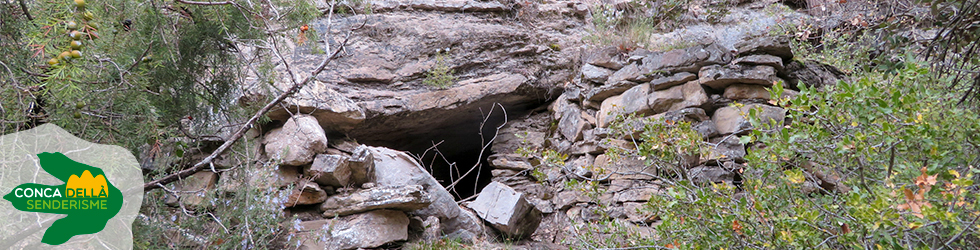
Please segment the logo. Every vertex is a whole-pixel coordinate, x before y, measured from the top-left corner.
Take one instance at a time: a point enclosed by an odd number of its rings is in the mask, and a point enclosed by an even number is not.
[[[120,211],[123,201],[122,192],[108,181],[102,169],[77,162],[60,153],[38,153],[37,155],[41,167],[45,172],[66,183],[55,186],[32,183],[21,184],[5,195],[4,199],[10,201],[15,208],[20,211],[59,214],[66,214],[67,216],[54,222],[44,233],[41,242],[52,245],[60,245],[77,235],[97,233],[105,228],[108,221]]]

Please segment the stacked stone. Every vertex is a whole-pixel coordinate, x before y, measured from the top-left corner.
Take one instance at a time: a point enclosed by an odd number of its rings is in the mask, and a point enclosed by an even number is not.
[[[566,228],[568,221],[585,222],[601,218],[598,214],[605,214],[634,226],[642,234],[650,233],[648,225],[657,218],[642,209],[652,196],[661,190],[656,167],[647,165],[644,160],[627,156],[614,161],[604,154],[610,148],[634,149],[639,137],[631,135],[616,137],[609,126],[618,115],[634,114],[638,117],[660,118],[664,120],[689,122],[709,145],[708,153],[686,156],[679,167],[693,180],[702,184],[723,182],[732,183],[740,179],[738,170],[743,168],[746,146],[739,143],[738,136],[749,133],[753,128],[746,116],[750,109],[759,109],[758,115],[764,121],[771,121],[777,130],[786,123],[785,109],[770,104],[770,88],[781,81],[786,87],[782,97],[798,95],[792,88],[799,82],[813,87],[835,83],[840,75],[829,66],[811,62],[804,64],[793,61],[788,37],[760,37],[738,43],[733,49],[713,44],[701,45],[664,52],[654,52],[641,49],[625,51],[615,46],[600,48],[585,56],[580,76],[550,107],[552,117],[534,118],[508,124],[501,133],[504,137],[494,144],[494,151],[500,153],[490,157],[495,180],[503,182],[520,191],[534,194],[538,189],[551,190],[553,195],[539,194],[530,195],[532,203],[546,215],[534,239],[548,241],[568,237],[560,228]],[[551,148],[569,156],[564,166],[544,166],[536,160],[508,154],[521,145],[537,148]],[[568,189],[556,184],[553,188],[540,188],[537,183],[548,181],[555,183],[566,178],[599,181],[602,189],[598,192]],[[536,120],[549,120],[556,119],[558,127],[553,132]],[[544,174],[537,177],[527,174],[533,170]],[[507,133],[523,134],[520,139]],[[738,107],[729,104],[735,103],[745,104]],[[603,174],[592,174],[598,170]]]
[[[458,206],[452,196],[410,156],[404,152],[346,142],[335,142],[329,144],[324,131],[314,116],[296,115],[288,119],[282,127],[270,130],[262,139],[266,156],[280,164],[276,169],[262,173],[250,173],[250,183],[235,183],[236,178],[219,178],[225,174],[237,173],[241,171],[218,173],[203,171],[177,183],[175,190],[181,197],[168,200],[169,204],[196,207],[216,203],[205,199],[204,194],[215,189],[232,192],[245,184],[258,188],[279,188],[289,194],[277,202],[284,207],[287,215],[297,215],[300,219],[294,226],[300,246],[306,249],[346,249],[375,248],[408,240],[412,238],[436,238],[448,234],[472,240],[485,230],[475,214]]]

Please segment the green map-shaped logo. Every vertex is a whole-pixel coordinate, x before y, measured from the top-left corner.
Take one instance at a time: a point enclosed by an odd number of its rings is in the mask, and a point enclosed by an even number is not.
[[[19,185],[2,198],[10,201],[17,210],[28,212],[36,212],[58,214],[66,214],[67,216],[54,222],[45,232],[41,242],[52,245],[60,245],[77,235],[98,233],[104,229],[108,221],[120,211],[123,201],[122,192],[110,183],[101,169],[83,164],[70,159],[61,153],[41,153],[37,155],[42,169],[51,175],[66,183],[56,186],[52,186],[33,183],[27,183]]]

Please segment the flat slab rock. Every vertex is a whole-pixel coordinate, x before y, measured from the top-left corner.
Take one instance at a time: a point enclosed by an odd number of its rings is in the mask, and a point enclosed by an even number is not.
[[[337,218],[302,222],[298,226],[298,236],[301,245],[300,249],[334,249],[343,250],[380,247],[388,243],[407,240],[409,219],[404,212],[392,210],[376,210],[370,212]]]
[[[325,217],[342,216],[374,210],[383,209],[391,209],[405,211],[412,211],[424,208],[430,205],[432,201],[427,192],[419,185],[406,185],[408,186],[388,187],[378,187],[367,189],[363,189],[352,193],[335,195],[328,198],[321,204],[320,208]]]

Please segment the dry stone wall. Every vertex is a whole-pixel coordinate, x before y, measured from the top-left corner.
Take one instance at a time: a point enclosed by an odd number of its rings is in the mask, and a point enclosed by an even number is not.
[[[818,87],[834,83],[844,76],[832,67],[814,62],[794,62],[788,37],[758,37],[736,43],[731,50],[716,44],[705,44],[663,52],[640,50],[624,51],[614,46],[597,48],[587,53],[579,75],[550,106],[550,112],[507,124],[502,132],[505,139],[494,144],[495,155],[490,156],[495,181],[503,183],[524,194],[524,198],[544,215],[541,224],[532,236],[533,240],[570,243],[574,236],[566,230],[574,224],[603,219],[602,214],[627,223],[636,232],[647,235],[652,229],[649,225],[658,219],[643,208],[650,197],[661,192],[661,172],[643,159],[632,157],[611,158],[604,153],[613,148],[633,150],[641,138],[636,133],[617,138],[610,127],[610,123],[619,116],[630,114],[640,117],[662,118],[667,121],[689,121],[709,147],[706,154],[686,156],[679,166],[692,181],[703,184],[724,182],[737,185],[742,180],[738,170],[745,168],[746,146],[739,143],[738,137],[754,129],[746,117],[750,109],[756,109],[763,120],[769,120],[779,127],[786,123],[785,110],[770,104],[770,88],[777,83],[788,87],[782,97],[797,95],[791,84],[799,83]],[[512,152],[522,146],[536,150],[551,149],[569,156],[562,166],[549,167],[536,157],[526,158]],[[599,191],[560,185],[564,180],[597,181]],[[541,123],[553,119],[559,125],[554,129]],[[642,128],[642,121],[633,121],[625,127]],[[506,133],[516,133],[512,140]]]

